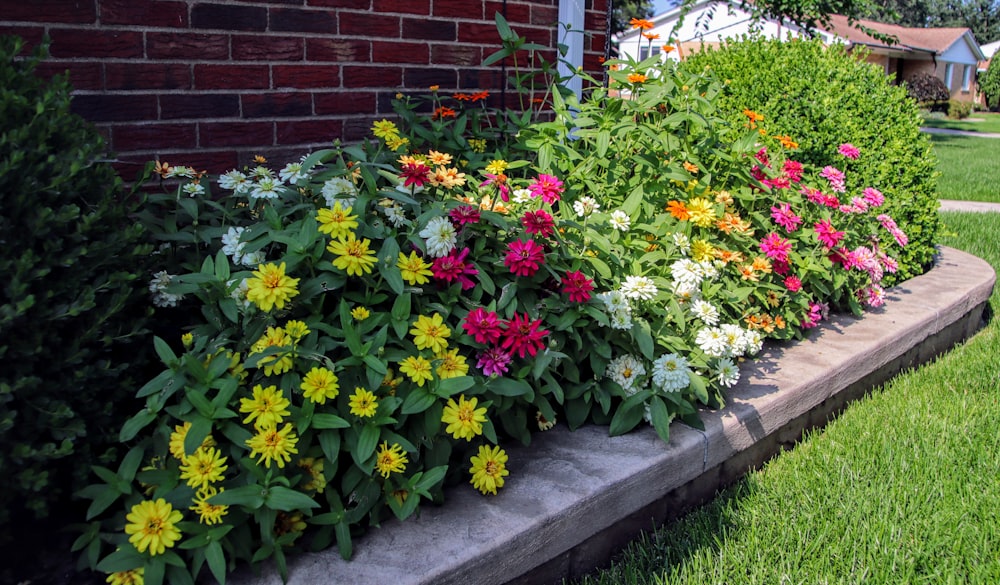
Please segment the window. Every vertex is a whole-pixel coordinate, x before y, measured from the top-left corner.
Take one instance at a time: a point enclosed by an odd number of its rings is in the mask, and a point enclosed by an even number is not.
[[[657,55],[660,51],[660,47],[656,46],[651,47],[647,45],[648,46],[641,46],[639,53],[639,60],[641,61],[653,55]],[[651,48],[652,52],[649,52]]]
[[[945,68],[944,79],[945,84],[950,92],[952,88],[952,83],[954,63],[947,63]]]
[[[968,92],[970,89],[972,74],[972,65],[966,65],[963,67],[962,90],[964,92]]]

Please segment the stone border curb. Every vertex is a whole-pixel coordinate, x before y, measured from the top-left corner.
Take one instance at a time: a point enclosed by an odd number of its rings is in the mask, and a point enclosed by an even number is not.
[[[536,436],[530,448],[508,445],[510,477],[497,497],[484,497],[467,485],[449,490],[444,507],[424,506],[419,516],[400,523],[393,518],[355,542],[354,559],[345,563],[334,548],[323,552],[298,555],[289,561],[289,584],[375,584],[412,585],[550,583],[582,575],[604,561],[638,532],[675,516],[689,506],[710,499],[715,492],[799,439],[804,429],[822,425],[848,403],[904,369],[925,363],[980,330],[996,277],[991,266],[983,260],[952,248],[943,248],[933,269],[888,291],[886,306],[859,319],[840,315],[823,324],[808,340],[783,344],[768,344],[758,358],[742,365],[742,379],[730,392],[727,408],[703,412],[704,432],[674,422],[668,446],[648,427],[621,437],[608,437],[606,427],[589,426],[572,432],[561,426]],[[229,582],[241,585],[276,585],[282,582],[271,566],[261,575],[238,574]]]

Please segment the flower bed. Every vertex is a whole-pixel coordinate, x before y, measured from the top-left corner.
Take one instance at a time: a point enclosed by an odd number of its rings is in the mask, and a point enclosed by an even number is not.
[[[138,391],[147,406],[124,425],[120,439],[134,445],[117,470],[96,468],[102,482],[86,488],[92,522],[77,543],[87,561],[121,584],[141,573],[146,583],[186,583],[209,573],[221,582],[238,562],[260,563],[272,557],[283,574],[289,550],[336,547],[348,559],[354,537],[390,514],[405,520],[426,500],[441,501],[444,485],[465,482],[488,497],[513,481],[504,447],[565,422],[571,429],[593,421],[620,435],[648,422],[665,442],[674,419],[698,426],[697,407],[723,405],[723,391],[739,379],[739,361],[758,352],[765,338],[790,339],[819,323],[831,306],[859,312],[884,301],[879,282],[907,237],[880,208],[884,202],[877,185],[846,194],[843,175],[865,153],[841,144],[842,168],[810,169],[795,161],[793,137],[771,136],[753,111],[740,129],[724,123],[713,105],[722,85],[708,76],[687,74],[652,59],[641,63],[613,63],[612,77],[628,97],[614,97],[596,85],[584,102],[554,90],[543,100],[552,113],[538,120],[485,109],[483,95],[399,96],[399,124],[385,119],[372,127],[373,139],[361,145],[322,150],[277,170],[260,163],[213,179],[191,167],[157,164],[163,179],[182,179],[176,189],[154,196],[140,219],[158,235],[164,267],[149,285],[153,300],[186,330],[179,340],[155,340],[165,370]]]

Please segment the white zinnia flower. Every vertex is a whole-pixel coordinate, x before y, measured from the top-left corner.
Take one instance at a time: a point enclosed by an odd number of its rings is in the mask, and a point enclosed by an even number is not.
[[[585,217],[590,215],[601,208],[594,198],[587,196],[581,197],[573,203],[573,208],[579,217]]]
[[[406,217],[405,210],[397,204],[394,204],[383,208],[383,211],[389,221],[395,228],[399,228],[406,224],[408,221]]]
[[[456,234],[455,229],[450,220],[444,217],[439,216],[430,220],[425,228],[419,232],[420,237],[425,238],[427,251],[429,255],[436,258],[440,258],[446,256],[455,248],[456,242]]]
[[[722,357],[729,354],[729,347],[726,336],[721,329],[713,327],[701,329],[696,335],[695,342],[703,352],[712,357]]]
[[[719,313],[716,307],[706,301],[698,299],[694,301],[691,307],[691,311],[693,315],[707,325],[712,326],[717,324],[719,319]]]
[[[244,309],[249,307],[251,303],[247,298],[247,293],[249,289],[249,285],[248,280],[245,278],[240,281],[239,285],[235,286],[235,280],[231,280],[227,282],[227,288],[230,289],[230,296],[236,301],[238,306],[242,306]]]
[[[245,254],[241,257],[241,265],[249,267],[256,267],[263,263],[266,259],[266,254],[261,250]]]
[[[258,180],[250,194],[250,199],[274,199],[279,196],[278,189],[283,187],[283,183],[279,180],[272,177],[263,177]]]
[[[698,267],[700,268],[703,279],[707,279],[711,280],[718,276],[719,272],[717,266],[714,262],[710,261],[703,261],[698,263]]]
[[[689,374],[689,368],[686,359],[674,353],[671,353],[662,355],[653,362],[652,378],[653,383],[656,387],[666,392],[674,392],[682,390],[688,387],[690,383]]]
[[[221,238],[223,246],[222,251],[228,256],[232,258],[233,263],[240,264],[245,244],[239,241],[240,237],[244,230],[244,227],[230,227],[227,232]]]
[[[675,262],[671,265],[671,273],[674,281],[681,283],[690,287],[697,287],[703,279],[704,272],[701,266],[697,263],[689,259],[682,259]]]
[[[292,184],[296,184],[300,181],[308,178],[308,174],[303,171],[301,162],[294,163],[289,163],[278,173],[281,180]]]
[[[610,324],[613,329],[624,330],[630,330],[632,326],[631,312],[621,311],[611,315]]]
[[[321,193],[326,200],[328,206],[332,208],[340,195],[347,195],[347,198],[353,199],[357,194],[357,190],[352,182],[342,177],[336,177],[330,179],[325,182],[322,188]]]
[[[246,175],[238,170],[232,170],[219,177],[218,183],[221,188],[234,191],[237,194],[244,194],[249,191],[250,183]]]
[[[673,235],[673,241],[679,252],[685,256],[690,253],[691,245],[688,236],[680,232],[675,232]]]
[[[512,201],[517,204],[522,204],[526,203],[531,200],[531,191],[526,188],[520,188],[512,191]]]
[[[723,358],[718,361],[716,369],[714,373],[718,376],[718,381],[720,385],[727,387],[731,387],[739,381],[740,373],[738,366],[729,358]]]
[[[700,298],[700,289],[698,285],[694,285],[676,281],[672,285],[672,293],[682,302],[689,302]]]
[[[171,167],[165,176],[165,178],[183,177],[188,178],[193,178],[196,173],[194,169],[190,167],[179,165],[180,166]]]
[[[160,271],[155,274],[149,285],[149,289],[152,294],[152,301],[155,306],[160,307],[174,307],[184,296],[165,292],[172,280],[173,276],[164,271]]]
[[[632,395],[642,389],[642,378],[646,373],[645,367],[637,357],[631,354],[627,354],[618,357],[611,361],[606,368],[605,375],[624,389],[627,395]]]
[[[656,286],[650,277],[629,275],[622,284],[620,289],[623,296],[630,299],[643,300],[650,300],[654,298],[658,291]]]
[[[611,215],[609,221],[612,227],[622,232],[627,232],[629,229],[631,220],[628,214],[621,210],[615,210]]]
[[[256,166],[251,172],[251,176],[255,179],[273,178],[273,171],[266,167],[262,166]]]
[[[744,349],[743,355],[753,355],[759,352],[763,346],[763,338],[760,332],[755,330],[744,330],[744,337],[743,341]]]
[[[204,194],[205,190],[203,186],[199,183],[195,182],[191,182],[186,184],[182,187],[183,192],[191,197],[199,196]]]
[[[719,327],[720,332],[724,336],[727,350],[725,355],[739,356],[743,355],[747,349],[747,345],[746,330],[735,324],[724,324]]]

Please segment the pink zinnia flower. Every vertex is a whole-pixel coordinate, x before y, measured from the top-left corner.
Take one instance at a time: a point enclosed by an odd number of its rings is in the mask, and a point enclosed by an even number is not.
[[[876,217],[883,227],[890,232],[899,246],[904,247],[908,244],[908,237],[897,225],[893,219],[888,214],[881,214]]]
[[[845,232],[837,231],[828,220],[823,220],[814,224],[814,230],[820,242],[828,248],[834,248],[845,235]]]
[[[884,196],[880,191],[874,188],[869,187],[864,189],[863,194],[864,200],[872,207],[880,207],[884,202]]]
[[[495,344],[499,341],[502,332],[500,322],[497,313],[480,308],[477,308],[467,314],[462,326],[468,335],[472,335],[478,343],[491,344]]]
[[[473,288],[476,284],[468,277],[477,275],[478,271],[471,262],[464,262],[470,251],[467,247],[457,254],[454,248],[448,255],[435,260],[431,268],[434,278],[450,283],[456,280],[460,282],[463,290],[467,290]]]
[[[430,180],[431,169],[422,162],[404,164],[401,169],[400,177],[405,179],[404,184],[405,187],[415,186],[420,187]]]
[[[860,156],[860,151],[853,145],[849,143],[843,143],[838,148],[839,155],[840,154],[851,160],[857,160]]]
[[[516,276],[533,276],[539,269],[544,262],[544,249],[530,239],[528,240],[518,240],[511,242],[508,246],[508,250],[504,263]]]
[[[796,276],[792,275],[785,278],[784,283],[787,290],[791,292],[797,292],[801,290],[802,286],[801,280]]]
[[[490,348],[478,356],[477,367],[481,369],[486,376],[503,376],[508,370],[508,366],[512,360],[511,355],[499,348]]]
[[[558,179],[554,176],[546,174],[540,174],[535,181],[528,186],[530,192],[532,197],[541,197],[546,203],[553,204],[560,199],[562,191],[564,191],[563,182]]]
[[[787,274],[790,270],[790,266],[787,261],[779,260],[774,260],[772,263],[772,268],[773,272],[779,275],[783,276]]]
[[[855,260],[853,252],[844,247],[840,247],[829,251],[828,257],[831,262],[835,264],[840,264],[845,270],[849,270],[855,266]]]
[[[878,253],[878,257],[885,271],[891,273],[896,273],[898,269],[898,265],[897,261],[893,258],[880,251]]]
[[[791,182],[797,183],[801,181],[803,170],[803,165],[799,162],[792,160],[786,160],[783,166],[783,172]]]
[[[763,170],[758,166],[754,165],[751,169],[751,173],[752,177],[758,181],[763,182],[768,179]]]
[[[789,252],[792,246],[790,241],[782,237],[776,233],[771,233],[760,241],[760,250],[768,257],[780,261],[787,261]]]
[[[863,213],[868,210],[869,206],[868,202],[864,199],[860,197],[853,197],[851,201],[851,207],[853,213]]]
[[[762,182],[767,186],[772,189],[786,189],[790,188],[791,184],[787,176],[779,176],[772,179],[764,179]]]
[[[771,207],[771,216],[777,224],[784,228],[789,233],[794,232],[802,222],[802,218],[793,212],[789,203],[783,203],[776,207]]]
[[[481,217],[480,211],[476,208],[468,205],[463,205],[453,209],[449,212],[449,216],[452,222],[460,226],[470,223],[477,223],[480,221]]]
[[[884,305],[885,299],[885,291],[879,284],[873,284],[858,292],[859,300],[866,303],[869,307],[876,308]]]
[[[825,305],[813,302],[809,302],[809,312],[803,317],[802,328],[805,329],[816,327],[820,321],[826,317],[828,308]]]
[[[548,237],[554,233],[554,221],[551,215],[542,209],[537,211],[529,211],[522,217],[521,222],[525,229],[525,233],[530,234],[537,234],[543,237]]]
[[[571,302],[583,303],[588,301],[591,297],[590,293],[594,287],[593,281],[585,276],[582,272],[578,271],[573,272],[567,271],[565,278],[562,279],[563,292],[567,294]]]
[[[845,176],[843,172],[832,166],[827,166],[821,171],[820,176],[827,179],[829,181],[832,191],[837,192],[846,192],[845,181]]]
[[[504,323],[505,327],[501,348],[505,349],[512,357],[515,353],[520,357],[524,358],[526,353],[533,357],[545,346],[543,339],[550,332],[546,330],[540,330],[541,320],[532,321],[527,313],[522,316],[515,312],[514,318]]]
[[[509,188],[506,183],[507,179],[506,175],[500,174],[501,175],[496,175],[488,173],[484,173],[488,180],[482,182],[479,186],[481,188],[490,185],[496,185],[500,196],[503,201],[509,201]]]
[[[825,195],[818,189],[808,187],[804,187],[800,192],[801,194],[805,195],[808,200],[813,203],[829,207],[838,208],[840,203],[837,197],[832,195]]]
[[[767,150],[765,146],[759,150],[757,152],[754,156],[760,163],[766,167],[770,167],[769,158],[767,154]]]

